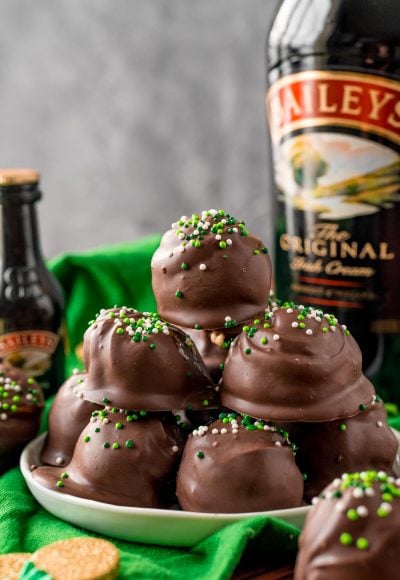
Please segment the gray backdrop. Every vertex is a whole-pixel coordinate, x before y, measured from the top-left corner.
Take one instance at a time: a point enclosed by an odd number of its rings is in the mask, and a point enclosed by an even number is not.
[[[145,234],[165,230],[180,214],[213,207],[221,207],[246,220],[249,226],[269,241],[268,198],[267,137],[264,104],[266,30],[279,0],[34,0],[0,0],[0,166],[33,166],[42,172],[45,198],[40,207],[40,222],[44,249],[47,256],[132,239]]]

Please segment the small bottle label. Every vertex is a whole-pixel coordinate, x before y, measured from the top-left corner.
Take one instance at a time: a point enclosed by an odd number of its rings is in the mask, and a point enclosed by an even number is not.
[[[292,301],[328,307],[357,310],[368,308],[373,332],[400,332],[400,278],[398,274],[400,251],[400,83],[394,79],[363,73],[320,70],[302,72],[286,76],[273,84],[267,95],[267,106],[272,140],[275,180],[277,185],[280,210],[278,218],[278,258],[287,263],[286,280],[280,281]]]
[[[28,330],[24,331],[16,331],[0,335],[0,359],[4,362],[28,372],[33,376],[39,376],[44,374],[51,366],[51,357],[55,351],[60,339],[58,335],[51,332],[40,330]]]

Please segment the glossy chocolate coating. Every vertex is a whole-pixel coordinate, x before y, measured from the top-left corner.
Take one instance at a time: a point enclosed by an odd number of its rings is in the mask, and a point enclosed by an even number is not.
[[[5,469],[17,463],[19,455],[25,445],[36,436],[39,430],[41,414],[44,406],[42,390],[39,384],[24,371],[5,365],[0,365],[0,471]]]
[[[70,462],[76,442],[80,434],[89,421],[92,413],[97,410],[101,409],[102,406],[86,401],[84,397],[86,373],[79,373],[72,376],[62,385],[58,391],[50,411],[48,419],[48,432],[44,446],[41,455],[41,460],[47,464],[57,466],[65,466]]]
[[[263,309],[268,299],[271,283],[271,262],[264,244],[260,239],[248,233],[243,224],[227,214],[204,212],[198,217],[179,220],[163,237],[160,246],[152,257],[152,284],[159,312],[163,318],[179,326],[196,328],[198,324],[204,329],[216,329],[224,327],[228,317],[238,323],[248,320]]]
[[[298,446],[296,461],[302,473],[306,475],[304,490],[305,500],[310,501],[316,496],[335,478],[346,472],[362,471],[368,469],[385,470],[391,475],[398,448],[397,440],[387,423],[386,411],[382,402],[376,402],[352,417],[346,419],[320,423],[289,423],[281,426],[288,430],[290,437]]]
[[[368,474],[363,473],[354,479],[353,486],[346,488],[346,482],[341,480],[336,481],[323,491],[325,499],[320,499],[308,514],[299,543],[300,548],[295,569],[294,580],[393,580],[399,577],[400,530],[400,482],[388,484],[382,481],[383,473],[374,472],[376,481],[366,487],[363,483]],[[387,490],[386,500],[382,490]]]
[[[303,488],[303,478],[296,465],[293,452],[280,434],[271,430],[248,430],[239,423],[236,431],[233,423],[226,424],[219,420],[203,429],[196,430],[187,441],[178,474],[177,485],[177,497],[183,510],[213,513],[231,513],[263,511],[300,506],[302,502]]]
[[[84,335],[84,357],[88,375],[86,383],[85,398],[99,404],[107,404],[124,409],[142,409],[154,411],[191,408],[201,411],[218,403],[214,385],[192,340],[179,329],[159,319],[158,315],[147,313],[133,317],[126,316],[126,310],[122,308],[119,312],[113,311],[103,313],[93,322]]]
[[[184,332],[190,336],[198,350],[212,379],[216,384],[221,379],[224,365],[226,359],[229,351],[229,346],[231,342],[242,330],[242,325],[238,325],[233,328],[225,328],[213,330],[198,330],[187,328],[181,328]]]
[[[225,364],[221,394],[222,405],[251,416],[274,421],[326,421],[352,416],[359,411],[360,406],[371,403],[375,389],[362,373],[360,350],[352,335],[332,318],[325,318],[321,311],[291,307],[280,307],[262,314],[257,319],[258,323],[249,326],[247,332],[243,331],[232,344]]]
[[[170,482],[174,477],[183,445],[175,419],[172,415],[152,414],[143,417],[133,412],[113,412],[109,410],[99,412],[84,429],[78,438],[70,464],[62,470],[55,467],[39,467],[33,471],[33,477],[44,486],[71,495],[116,505],[159,508],[166,505],[168,500],[166,491]],[[63,471],[68,477],[60,477]],[[63,486],[56,486],[60,480]],[[129,420],[130,416],[138,419]]]

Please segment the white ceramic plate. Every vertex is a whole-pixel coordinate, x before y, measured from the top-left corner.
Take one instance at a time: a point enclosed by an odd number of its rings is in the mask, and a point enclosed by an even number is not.
[[[234,514],[209,514],[161,509],[123,507],[80,498],[51,490],[39,484],[33,479],[30,468],[31,465],[40,465],[40,452],[44,442],[44,433],[26,446],[21,456],[20,467],[26,482],[35,499],[47,510],[58,518],[80,527],[116,538],[130,541],[180,547],[189,547],[194,545],[216,531],[230,524],[257,515],[274,516],[301,529],[310,506],[272,511]]]

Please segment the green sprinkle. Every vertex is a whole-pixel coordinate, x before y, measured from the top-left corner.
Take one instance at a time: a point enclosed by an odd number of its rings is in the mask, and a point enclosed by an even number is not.
[[[15,405],[11,405],[11,410],[12,412],[16,412],[18,409],[19,408]]]
[[[225,366],[225,365],[224,363],[220,363],[219,365],[219,369],[222,370],[224,370]]]
[[[300,322],[299,324],[299,328],[304,329],[306,325],[305,324],[304,322]]]
[[[199,324],[195,324],[194,326],[195,330],[201,330],[202,328],[203,327]]]
[[[365,404],[360,404],[359,406],[359,410],[361,411],[365,411],[367,407]]]
[[[133,448],[135,445],[133,441],[131,440],[127,440],[125,444],[126,448]]]
[[[323,333],[327,333],[328,332],[328,328],[327,327],[323,327],[322,330]]]
[[[268,339],[266,337],[262,337],[260,341],[262,345],[263,344],[264,345],[268,343]]]
[[[349,330],[346,329],[345,331],[345,335],[348,336],[351,334]]]
[[[27,381],[27,383],[31,385],[34,384],[35,384],[35,379],[33,378],[28,378]]]
[[[251,350],[250,348],[246,348],[244,352],[245,352],[246,355],[250,355],[251,354]]]
[[[156,349],[156,345],[155,343],[151,343],[149,346],[151,350],[152,348],[152,350]]]
[[[250,328],[250,327],[246,325],[247,326],[244,326],[242,330],[246,333],[249,332]]]
[[[58,482],[57,480],[56,486],[60,488],[64,487],[64,483],[60,480]]]
[[[339,428],[340,431],[346,431],[347,427],[344,423],[341,423],[338,428]]]
[[[256,248],[253,252],[254,255],[259,255],[260,251],[257,249]]]
[[[271,326],[271,324],[267,322],[265,324],[264,322],[263,328],[265,329],[269,329]]]
[[[119,449],[120,447],[120,445],[116,442],[112,444],[112,448],[115,449]]]
[[[117,422],[115,425],[115,429],[120,430],[124,427],[123,426],[121,422]]]
[[[227,246],[227,245],[225,241],[221,241],[219,242],[219,246],[221,249],[225,249]]]
[[[264,254],[268,254],[268,252],[269,252],[267,247],[263,247],[262,250],[262,251]]]
[[[183,294],[182,292],[178,290],[178,291],[175,292],[175,297],[180,298],[180,299],[183,298]]]
[[[68,473],[64,472],[62,472],[60,476],[62,479],[65,479],[69,477]]]
[[[361,537],[357,539],[356,543],[356,547],[360,550],[367,550],[369,547],[369,543],[367,539],[363,537]]]
[[[207,407],[209,405],[209,401],[207,400],[203,400],[202,405]]]
[[[385,508],[380,506],[377,510],[377,512],[376,512],[378,516],[379,517],[383,518],[388,516],[390,512],[389,510],[385,509]]]
[[[346,514],[348,519],[351,521],[356,521],[360,518],[359,517],[356,510],[352,508],[353,509],[349,509]]]
[[[102,402],[105,404],[107,404],[111,401],[106,397],[105,396],[102,400]]]
[[[95,430],[96,433],[99,433],[100,432],[100,428],[96,427]]]
[[[187,263],[183,262],[181,265],[181,270],[187,270],[188,268],[188,267]]]
[[[16,403],[19,403],[21,401],[21,397],[17,395],[15,395],[14,397],[13,395],[12,401]]]
[[[339,539],[341,544],[345,546],[350,546],[353,542],[353,538],[351,534],[346,532],[341,534]]]
[[[106,442],[104,442],[103,445],[103,447],[107,449],[108,448],[110,447],[110,443]]]
[[[393,495],[390,493],[386,492],[382,494],[382,500],[389,503],[393,501]]]
[[[202,451],[198,451],[197,454],[196,454],[199,459],[203,459],[204,457],[204,453]]]
[[[116,332],[119,336],[120,335],[124,334],[124,329],[120,327],[118,328],[117,328]]]

